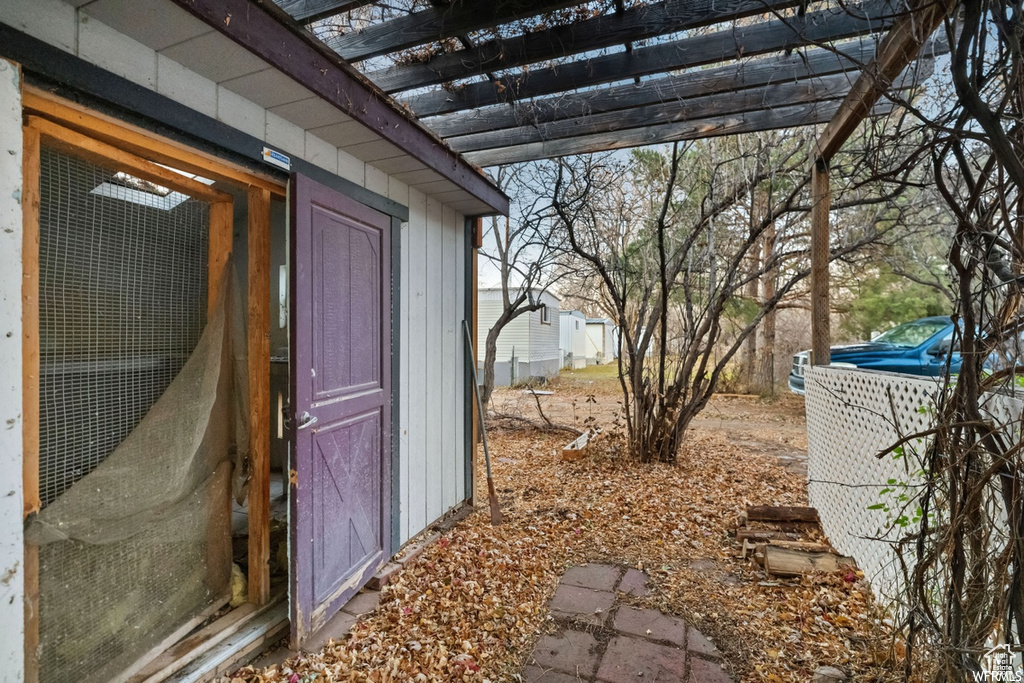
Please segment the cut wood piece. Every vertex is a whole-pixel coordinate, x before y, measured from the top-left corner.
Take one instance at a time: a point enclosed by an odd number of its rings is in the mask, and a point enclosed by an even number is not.
[[[756,552],[757,544],[749,540],[743,540],[741,548],[741,559],[745,559],[751,554]]]
[[[560,459],[564,461],[579,460],[585,456],[590,443],[595,436],[594,432],[588,429],[576,439],[561,449]]]
[[[795,541],[799,540],[799,534],[788,532],[760,529],[739,528],[736,533],[737,540],[741,542],[745,540],[758,541],[782,540]]]
[[[816,508],[808,507],[774,506],[746,506],[746,518],[751,521],[788,522],[798,522],[815,523],[820,522]]]
[[[396,562],[388,562],[375,574],[371,578],[367,583],[366,587],[371,590],[380,590],[389,583],[392,578],[403,568],[403,565]]]
[[[827,553],[839,555],[838,551],[827,544],[818,543],[806,541],[794,541],[773,539],[768,541],[768,545],[779,548],[816,553]]]
[[[787,549],[773,545],[767,545],[764,549],[764,568],[770,574],[781,576],[800,576],[807,573],[816,572],[834,572],[842,568],[852,568],[856,566],[852,558],[822,552],[818,553]]]

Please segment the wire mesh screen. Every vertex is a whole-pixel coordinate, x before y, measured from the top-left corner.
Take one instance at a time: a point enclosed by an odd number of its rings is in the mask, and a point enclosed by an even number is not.
[[[40,261],[40,490],[44,506],[40,519],[59,512],[84,491],[73,485],[93,473],[82,485],[95,495],[102,480],[104,501],[88,510],[90,520],[99,520],[89,542],[73,536],[64,540],[39,542],[39,666],[41,681],[106,681],[114,678],[222,595],[230,565],[229,520],[220,512],[226,509],[230,464],[183,465],[177,470],[159,459],[171,450],[156,444],[124,464],[112,457],[105,469],[96,470],[125,441],[175,379],[199,343],[206,318],[209,205],[54,150],[44,149],[41,154]],[[196,473],[176,502],[133,524],[117,506],[153,486],[171,488],[188,479],[182,473]],[[188,440],[188,425],[172,425],[169,437]]]
[[[40,495],[44,506],[93,469],[131,432],[180,370],[197,343],[203,326],[206,301],[208,204],[172,193],[146,192],[126,185],[115,173],[68,155],[44,148],[41,158],[40,256],[40,338],[41,370]]]

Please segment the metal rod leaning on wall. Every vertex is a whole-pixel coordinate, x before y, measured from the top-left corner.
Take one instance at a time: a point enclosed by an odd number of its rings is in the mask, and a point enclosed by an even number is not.
[[[499,506],[493,481],[486,433],[484,408],[480,395],[476,368],[475,351],[473,347],[472,335],[467,321],[463,319],[463,326],[468,350],[472,359],[471,368],[474,392],[479,416],[479,421],[484,450],[491,523],[496,526],[502,523],[502,514]]]

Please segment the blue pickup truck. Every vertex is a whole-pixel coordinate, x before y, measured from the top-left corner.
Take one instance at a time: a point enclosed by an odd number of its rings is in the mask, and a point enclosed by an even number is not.
[[[868,342],[831,348],[831,363],[873,370],[927,376],[938,376],[946,372],[955,324],[949,317],[940,316],[923,318],[899,325]],[[794,356],[788,383],[791,391],[800,395],[804,395],[804,373],[810,361],[810,351],[802,351]],[[958,374],[961,363],[960,354],[954,350],[948,362],[950,374]]]

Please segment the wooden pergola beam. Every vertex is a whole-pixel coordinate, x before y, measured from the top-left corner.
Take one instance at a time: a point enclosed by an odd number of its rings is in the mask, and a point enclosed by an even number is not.
[[[912,0],[908,10],[899,16],[880,44],[875,57],[865,68],[851,89],[840,109],[819,137],[816,146],[816,156],[828,162],[852,134],[899,75],[918,55],[921,48],[938,27],[955,4],[955,0]]]
[[[469,152],[499,147],[506,147],[571,137],[617,132],[667,123],[676,123],[788,106],[838,100],[843,98],[850,88],[852,77],[843,73],[830,76],[768,85],[763,87],[638,107],[623,111],[617,111],[537,125],[526,125],[513,129],[493,131],[448,138],[449,145],[458,152]],[[910,69],[892,86],[900,89],[911,86],[932,73],[933,61]]]
[[[748,89],[823,77],[859,70],[874,55],[876,42],[865,37],[837,46],[833,49],[815,48],[802,53],[764,58],[645,81],[638,85],[628,84],[570,95],[558,96],[508,106],[504,105],[423,119],[424,123],[436,133],[444,138],[525,126],[537,126],[555,121],[590,116],[648,105],[680,101],[709,95],[740,92]],[[946,46],[935,48],[935,56],[945,52]]]
[[[331,38],[326,41],[327,45],[348,61],[359,61],[478,30],[579,4],[585,0],[473,0],[442,7],[432,7],[395,19],[372,25],[363,30]]]
[[[697,67],[740,58],[799,48],[807,45],[865,35],[882,30],[892,22],[891,0],[872,0],[863,4],[857,16],[825,10],[809,14],[798,20],[773,20],[651,46],[577,61],[558,66],[535,70],[520,76],[502,78],[495,82],[472,83],[454,92],[443,90],[426,93],[401,100],[422,118],[531,97],[548,95],[656,73]]]
[[[374,0],[275,0],[276,4],[280,7],[297,21],[306,23],[353,10],[371,3]]]
[[[502,70],[681,31],[693,29],[773,11],[777,12],[800,5],[803,0],[740,0],[725,4],[717,0],[666,0],[655,4],[636,6],[624,11],[601,15],[579,22],[533,33],[487,42],[470,49],[464,49],[440,55],[421,63],[397,65],[365,74],[386,92],[392,93],[462,79],[492,71]]]
[[[663,143],[825,123],[834,115],[839,105],[838,101],[791,106],[727,116],[660,125],[643,128],[525,144],[466,153],[465,157],[473,163],[485,167],[579,154],[593,153]],[[888,103],[881,103],[875,112],[879,114],[888,113],[894,106]]]
[[[829,210],[831,197],[829,171],[829,164],[832,158],[874,108],[885,93],[892,89],[894,80],[919,54],[921,48],[955,6],[955,0],[911,0],[906,11],[900,15],[880,44],[875,57],[865,68],[816,142],[814,163],[812,171],[811,264],[811,289],[812,335],[811,361],[813,365],[830,365],[831,332],[830,327],[830,239]]]
[[[791,105],[841,99],[849,89],[852,79],[843,73],[818,79],[776,84],[735,93],[720,94],[636,107],[631,109],[598,114],[537,125],[525,125],[518,128],[478,133],[448,138],[449,145],[458,152],[469,152],[498,147],[516,146],[530,143],[603,133],[608,133],[669,123],[676,123]]]

